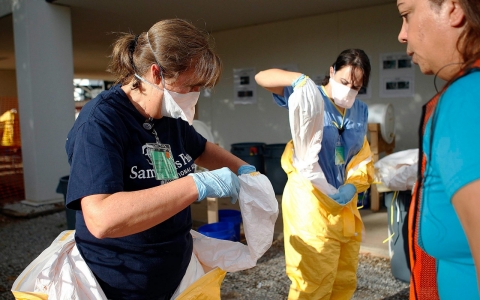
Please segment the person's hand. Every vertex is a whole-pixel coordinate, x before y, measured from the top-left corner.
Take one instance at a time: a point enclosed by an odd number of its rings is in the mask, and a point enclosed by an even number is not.
[[[242,165],[238,170],[238,175],[249,174],[253,172],[256,172],[256,168],[254,166],[250,165]]]
[[[352,184],[345,184],[340,187],[338,193],[331,195],[327,195],[338,203],[343,205],[346,204],[351,201],[354,196],[357,192],[355,186]]]
[[[197,201],[200,201],[207,197],[230,197],[232,204],[236,203],[238,196],[240,188],[240,184],[237,175],[230,171],[230,169],[226,167],[216,170],[189,174],[189,176],[192,176],[196,185],[199,195]]]

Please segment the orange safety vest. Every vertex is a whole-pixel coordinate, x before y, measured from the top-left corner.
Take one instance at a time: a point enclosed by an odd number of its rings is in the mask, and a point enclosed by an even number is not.
[[[417,182],[415,186],[409,211],[408,230],[410,261],[411,270],[410,291],[410,300],[434,300],[439,299],[436,276],[436,263],[435,259],[427,254],[418,244],[418,231],[420,219],[423,187],[422,186],[426,166],[427,158],[423,150],[423,137],[427,123],[434,113],[436,106],[441,96],[452,82],[471,72],[480,70],[480,59],[473,63],[470,67],[466,68],[460,72],[449,82],[426,104],[422,107],[422,116],[420,128],[419,157],[421,157],[421,163],[419,166]]]

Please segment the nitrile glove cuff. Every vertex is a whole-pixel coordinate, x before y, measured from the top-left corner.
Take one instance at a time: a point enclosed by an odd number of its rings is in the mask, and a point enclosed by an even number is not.
[[[256,168],[254,166],[250,165],[243,165],[238,169],[237,173],[238,175],[249,174],[253,172],[256,172]]]
[[[232,204],[237,200],[240,188],[240,184],[237,175],[232,172],[228,167],[224,167],[218,170],[195,173],[188,175],[193,177],[199,194],[198,201],[200,201],[206,197],[214,197],[218,198],[227,197],[231,197]]]
[[[309,78],[305,75],[303,74],[301,75],[296,79],[292,82],[291,86],[294,88],[307,78]],[[303,82],[302,86],[304,84]]]
[[[198,175],[202,173],[190,173],[192,174],[187,174],[192,177],[194,181],[198,191],[198,197],[196,201],[196,202],[200,202],[202,200],[206,197],[207,190],[206,186],[198,176]]]

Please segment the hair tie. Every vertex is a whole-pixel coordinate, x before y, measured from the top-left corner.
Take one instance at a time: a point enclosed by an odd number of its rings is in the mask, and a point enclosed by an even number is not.
[[[136,68],[134,62],[133,54],[136,48],[139,35],[135,35],[134,38],[134,43],[130,43],[129,48],[129,53],[130,62],[132,66],[134,71],[136,72]]]
[[[135,35],[134,37],[133,44],[131,40],[128,47],[128,49],[131,56],[134,52],[137,45],[138,35]]]

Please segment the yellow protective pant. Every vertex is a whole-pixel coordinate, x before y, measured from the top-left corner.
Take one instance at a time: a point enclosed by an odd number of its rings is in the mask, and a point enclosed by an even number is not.
[[[293,144],[289,142],[282,157],[282,166],[289,176],[282,198],[282,206],[286,267],[286,273],[292,282],[289,293],[288,299],[351,299],[356,287],[356,275],[358,264],[358,255],[362,236],[363,224],[357,208],[357,195],[345,207],[339,204],[313,187],[309,180],[298,174],[292,164]]]

